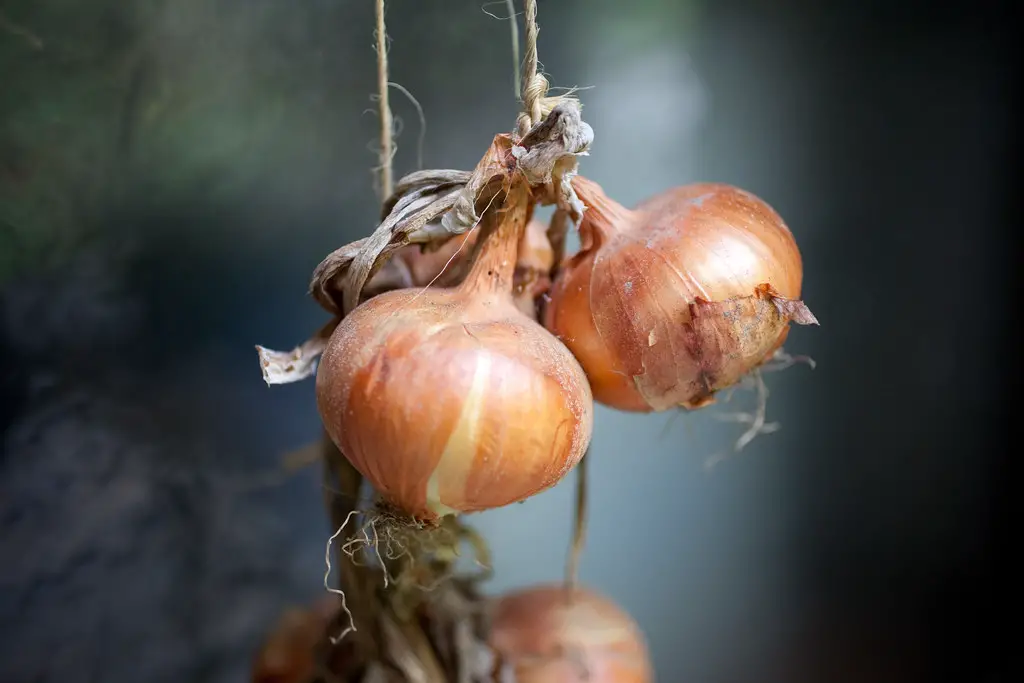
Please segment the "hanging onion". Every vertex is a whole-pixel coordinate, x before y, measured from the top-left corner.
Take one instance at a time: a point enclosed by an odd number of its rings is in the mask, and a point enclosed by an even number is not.
[[[537,304],[538,298],[547,293],[551,286],[550,273],[554,265],[555,258],[553,249],[547,235],[547,227],[539,221],[531,220],[519,245],[513,288],[516,304],[523,313],[534,319],[538,319]]]
[[[694,408],[709,404],[717,391],[730,386],[770,357],[786,338],[790,322],[817,324],[817,320],[800,300],[802,259],[788,227],[772,208],[752,194],[724,184],[695,184],[666,191],[629,210],[605,195],[598,184],[578,176],[572,182],[586,209],[580,227],[582,250],[567,260],[554,283],[543,323],[570,348],[585,369],[597,401],[619,409],[638,412],[661,411],[678,406]]]
[[[339,610],[339,605],[335,596],[330,596],[305,609],[293,608],[285,612],[258,652],[252,667],[251,683],[308,683],[315,678],[316,670],[315,650],[324,637],[325,630]]]
[[[654,678],[644,637],[630,616],[609,600],[590,591],[576,589],[570,602],[564,585],[536,587],[506,595],[497,601],[491,624],[490,645],[498,655],[501,663],[514,671],[516,683],[649,683]]]
[[[417,520],[434,521],[446,514],[477,511],[515,503],[554,485],[579,462],[591,437],[593,401],[586,377],[575,358],[557,339],[518,309],[513,298],[513,281],[518,245],[526,228],[529,199],[527,185],[515,181],[502,209],[487,212],[481,226],[481,247],[466,278],[453,289],[419,288],[386,292],[358,306],[334,331],[321,358],[316,381],[317,403],[325,428],[344,455],[387,501]]]

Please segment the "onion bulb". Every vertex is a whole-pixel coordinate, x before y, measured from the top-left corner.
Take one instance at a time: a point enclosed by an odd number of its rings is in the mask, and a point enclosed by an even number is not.
[[[500,664],[514,670],[516,683],[650,683],[654,678],[644,637],[630,616],[609,600],[590,591],[575,589],[571,602],[563,584],[536,587],[505,595],[497,601],[492,618],[489,642],[499,658]]]
[[[252,667],[251,683],[307,683],[314,679],[316,672],[315,649],[323,638],[325,631],[340,608],[336,596],[330,596],[305,609],[293,608],[284,613],[258,652]]]
[[[564,263],[551,290],[551,300],[545,308],[544,324],[570,348],[587,373],[596,400],[617,409],[640,412],[661,411],[680,406],[693,409],[712,403],[715,392],[730,386],[766,360],[784,343],[791,321],[806,325],[818,322],[799,299],[802,281],[802,260],[794,238],[780,216],[764,201],[738,188],[720,184],[696,184],[670,189],[629,210],[605,195],[599,185],[577,175],[572,184],[586,208],[580,225],[581,249]]]
[[[346,457],[387,502],[418,521],[433,522],[447,514],[485,510],[517,502],[556,484],[579,462],[591,437],[593,400],[584,372],[569,350],[540,325],[517,308],[512,292],[517,249],[526,227],[529,207],[528,186],[515,180],[503,208],[485,213],[478,252],[466,277],[456,288],[417,288],[389,291],[364,302],[340,322],[326,345],[316,376],[316,400],[326,431]]]
[[[547,228],[542,222],[531,220],[520,242],[516,264],[513,290],[517,305],[523,313],[534,319],[538,319],[537,304],[538,298],[547,293],[551,286],[550,273],[554,265],[555,258],[553,249],[547,235]]]

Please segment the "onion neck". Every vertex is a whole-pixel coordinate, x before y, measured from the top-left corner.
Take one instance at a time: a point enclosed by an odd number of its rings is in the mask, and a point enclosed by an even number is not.
[[[599,184],[582,176],[576,176],[572,182],[577,195],[586,208],[579,227],[581,246],[581,251],[595,250],[617,235],[630,229],[634,220],[635,213],[606,195]]]
[[[460,285],[459,289],[464,295],[502,294],[512,299],[518,250],[527,226],[530,206],[527,186],[521,182],[515,182],[508,192],[502,205],[488,210],[482,219],[479,228],[482,232],[470,271]]]

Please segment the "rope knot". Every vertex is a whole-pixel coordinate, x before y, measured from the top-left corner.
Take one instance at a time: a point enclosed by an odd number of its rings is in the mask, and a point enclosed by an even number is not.
[[[524,83],[523,92],[523,110],[517,118],[517,128],[520,139],[526,136],[531,129],[542,121],[548,112],[544,112],[544,105],[549,87],[549,82],[542,74],[536,73],[530,81]]]

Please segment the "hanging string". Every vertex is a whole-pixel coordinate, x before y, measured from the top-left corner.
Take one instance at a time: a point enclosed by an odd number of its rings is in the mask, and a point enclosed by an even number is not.
[[[392,168],[393,146],[392,134],[393,130],[393,121],[389,103],[388,74],[387,41],[384,16],[385,10],[385,0],[376,0],[376,44],[378,73],[377,77],[380,130],[380,148],[379,155],[380,163],[379,167],[382,199],[389,198],[393,190],[393,172]]]
[[[537,38],[539,31],[537,21],[537,7],[536,0],[525,0],[526,42],[521,87],[521,97],[523,104],[523,110],[518,119],[518,132],[520,137],[524,137],[529,130],[543,119],[542,110],[542,102],[548,91],[549,83],[545,77],[538,70]]]

